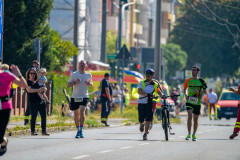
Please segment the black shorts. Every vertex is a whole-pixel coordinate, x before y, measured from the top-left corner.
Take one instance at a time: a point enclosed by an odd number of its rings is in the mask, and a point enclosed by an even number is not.
[[[70,109],[73,110],[77,110],[78,109],[80,105],[87,106],[89,99],[90,98],[83,98],[83,102],[74,102],[74,98],[71,98],[71,104]]]
[[[145,121],[152,121],[153,117],[153,105],[151,104],[138,104],[138,110],[139,122],[142,123]]]
[[[194,105],[190,103],[186,103],[186,106],[187,110],[192,110],[194,114],[199,115],[200,115],[201,105]]]

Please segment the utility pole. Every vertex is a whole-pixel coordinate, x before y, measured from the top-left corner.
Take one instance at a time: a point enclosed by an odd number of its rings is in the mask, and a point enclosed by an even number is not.
[[[162,0],[157,0],[156,3],[156,22],[155,41],[155,45],[154,62],[155,78],[155,79],[160,80],[162,79],[161,74],[162,59],[161,52],[161,48],[160,50],[161,46],[161,4]]]
[[[4,0],[2,0],[1,4],[0,5],[1,5],[0,8],[1,8],[0,13],[1,11],[0,16],[1,16],[0,19],[1,23],[0,21],[1,25],[1,26],[0,30],[1,28],[0,33],[1,33],[0,36],[1,36],[0,39],[1,37],[0,42],[0,46],[1,44],[0,49],[0,62],[4,63],[3,62],[3,36],[4,32],[3,34],[4,24]]]
[[[134,14],[134,8],[135,8],[133,4],[130,8],[130,29],[129,38],[129,42],[130,46],[134,46],[133,35],[133,26],[134,20],[133,22]],[[130,1],[133,2],[133,0]]]
[[[107,7],[106,7],[107,5],[106,0],[102,0],[102,27],[101,42],[101,62],[106,63],[107,61],[106,46],[106,26],[107,20],[106,11]]]
[[[78,0],[75,0],[74,13],[74,44],[77,48],[78,50],[78,24],[79,8],[79,4]],[[78,55],[74,55],[73,58],[73,71],[77,71]]]

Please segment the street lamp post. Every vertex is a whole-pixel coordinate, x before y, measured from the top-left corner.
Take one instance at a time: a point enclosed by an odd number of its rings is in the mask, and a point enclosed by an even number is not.
[[[118,37],[118,55],[120,52],[120,50],[122,46],[121,40],[122,42],[122,22],[123,18],[122,18],[124,14],[125,8],[128,6],[135,4],[135,2],[129,2],[131,3],[122,4],[120,1],[119,8],[119,22]],[[122,97],[125,96],[124,95],[123,90],[124,92],[124,70],[125,62],[124,64],[125,60],[125,56],[123,53],[122,66],[122,84],[119,77],[118,79],[118,83],[119,85],[121,84]],[[121,101],[121,113],[122,115],[123,107],[123,97]],[[120,67],[120,60],[118,60],[118,64],[117,67]]]

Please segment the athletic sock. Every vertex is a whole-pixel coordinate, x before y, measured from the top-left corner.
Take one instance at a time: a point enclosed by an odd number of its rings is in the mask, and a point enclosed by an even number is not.
[[[80,125],[80,131],[82,131],[83,127],[83,125]]]
[[[81,129],[80,130],[81,126],[77,126],[76,129],[77,127],[77,131],[80,131]]]

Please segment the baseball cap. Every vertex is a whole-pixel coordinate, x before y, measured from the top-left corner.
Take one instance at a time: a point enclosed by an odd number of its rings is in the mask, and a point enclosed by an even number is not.
[[[104,76],[105,77],[109,77],[111,75],[109,73],[105,73]]]

